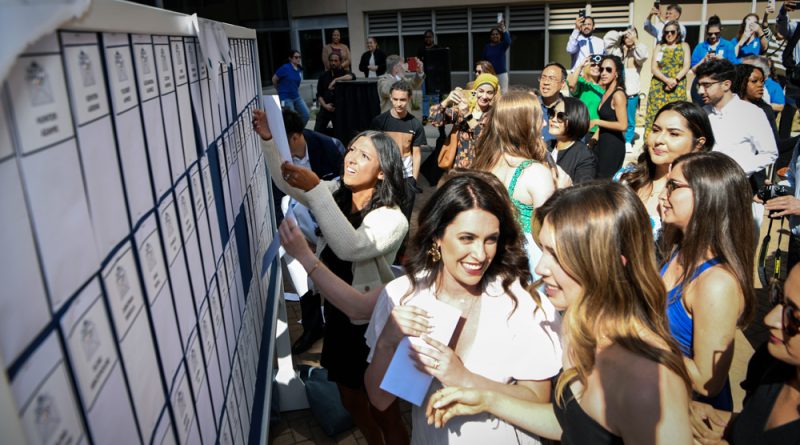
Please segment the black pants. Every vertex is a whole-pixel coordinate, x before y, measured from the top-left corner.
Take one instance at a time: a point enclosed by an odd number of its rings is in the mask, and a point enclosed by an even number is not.
[[[321,107],[316,117],[316,123],[315,121],[314,131],[319,132],[324,134],[328,134],[327,127],[329,123],[333,121],[334,117],[334,114]]]
[[[414,206],[417,190],[417,184],[416,179],[412,176],[404,178],[405,181],[406,199],[401,209],[409,222],[410,222]]]

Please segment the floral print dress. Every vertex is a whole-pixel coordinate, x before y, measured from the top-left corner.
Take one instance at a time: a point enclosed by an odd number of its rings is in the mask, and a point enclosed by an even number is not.
[[[679,81],[676,87],[671,91],[666,91],[666,87],[665,83],[653,76],[651,82],[648,97],[645,127],[645,139],[649,132],[657,112],[666,104],[687,99],[686,81],[685,77]],[[660,50],[661,52],[660,68],[662,73],[669,78],[675,78],[679,72],[683,69],[684,57],[684,50],[682,44],[677,44],[672,47],[662,46]]]
[[[453,167],[465,168],[469,168],[474,160],[476,155],[476,144],[482,128],[487,123],[488,112],[484,112],[473,128],[470,127],[464,115],[455,107],[444,108],[437,104],[431,106],[429,120],[433,126],[438,127],[448,124],[455,125],[453,131],[457,132],[458,147],[456,153]]]

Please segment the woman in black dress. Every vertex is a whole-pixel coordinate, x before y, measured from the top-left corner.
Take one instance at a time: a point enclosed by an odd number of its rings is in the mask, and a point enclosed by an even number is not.
[[[611,178],[622,166],[625,156],[625,142],[624,133],[627,128],[627,97],[625,90],[623,64],[617,56],[604,55],[600,66],[601,72],[599,84],[606,90],[598,108],[598,119],[590,121],[590,128],[596,125],[600,128],[593,138],[596,142],[595,151],[597,158],[597,167],[596,172],[597,178]]]
[[[769,291],[771,303],[775,306],[764,318],[764,323],[769,330],[770,335],[767,346],[768,355],[763,353],[764,348],[760,348],[750,360],[747,378],[742,385],[747,392],[741,414],[716,410],[709,405],[698,402],[692,402],[692,425],[696,443],[716,443],[723,438],[732,445],[757,443],[766,445],[789,444],[800,444],[800,368],[800,298],[800,266],[796,266],[790,271],[782,290],[779,282],[772,283]]]

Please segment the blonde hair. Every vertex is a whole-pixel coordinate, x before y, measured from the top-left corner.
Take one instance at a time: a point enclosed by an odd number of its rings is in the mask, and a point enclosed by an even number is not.
[[[683,379],[688,393],[691,389],[691,383],[678,346],[670,333],[665,313],[666,303],[666,290],[656,268],[654,245],[648,216],[642,202],[632,190],[618,183],[593,182],[557,191],[539,210],[539,218],[547,221],[554,231],[555,254],[564,271],[581,285],[583,292],[566,310],[562,326],[562,332],[569,346],[568,355],[574,367],[564,371],[557,381],[556,392],[558,402],[564,404],[563,393],[565,386],[576,379],[585,385],[595,363],[595,352],[600,334],[631,352],[665,366]],[[654,338],[666,347],[656,346],[645,338]]]
[[[497,99],[490,113],[488,124],[483,128],[476,144],[477,156],[471,167],[477,170],[491,170],[504,154],[521,157],[545,163],[547,151],[541,132],[543,117],[542,109],[539,100],[532,91],[510,91]]]

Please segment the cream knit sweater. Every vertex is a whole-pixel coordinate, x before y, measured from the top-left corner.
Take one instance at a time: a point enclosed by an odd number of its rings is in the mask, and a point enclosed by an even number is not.
[[[394,275],[390,267],[408,230],[408,222],[399,207],[382,207],[373,210],[366,215],[358,229],[353,228],[347,218],[336,205],[332,193],[340,186],[340,181],[322,181],[315,187],[307,192],[292,187],[284,181],[280,171],[282,161],[272,140],[262,141],[262,148],[272,180],[279,189],[310,209],[320,227],[322,234],[318,241],[316,251],[318,257],[326,245],[330,245],[333,252],[342,260],[353,262],[353,281],[351,285],[360,292],[365,293],[376,287],[380,287],[394,279]]]

